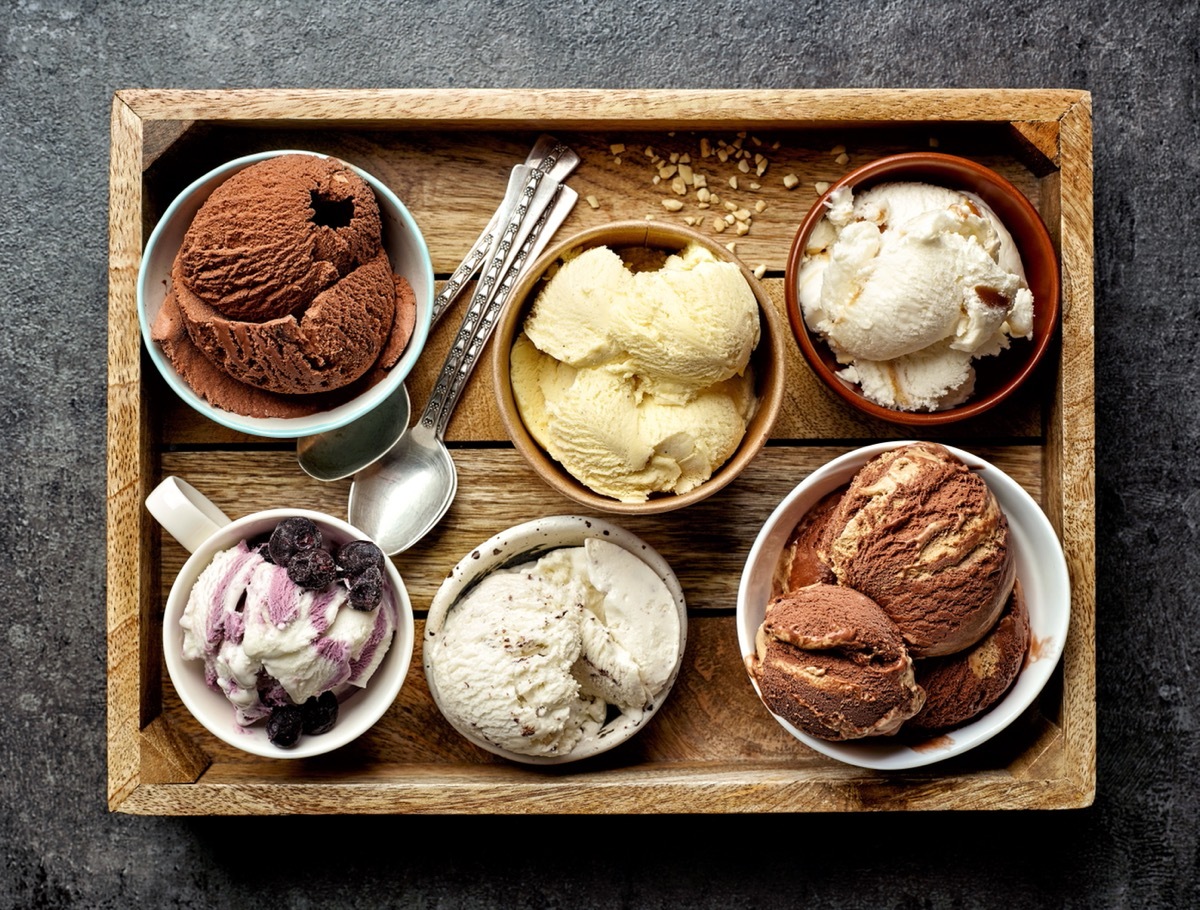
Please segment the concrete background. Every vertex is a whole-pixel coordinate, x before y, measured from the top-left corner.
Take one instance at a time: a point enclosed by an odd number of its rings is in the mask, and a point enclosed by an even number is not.
[[[0,908],[297,906],[528,907],[1180,907],[1200,905],[1197,874],[1200,828],[1197,657],[1197,505],[1200,500],[1197,406],[1198,95],[1200,8],[1196,3],[984,0],[846,3],[745,0],[546,4],[475,0],[381,4],[335,0],[225,0],[182,4],[166,0],[3,0],[0,9],[0,386],[0,437],[8,446],[0,476],[1,677],[0,720]],[[757,818],[154,819],[109,814],[105,807],[104,499],[108,120],[112,92],[125,87],[1065,87],[1092,91],[1095,123],[1099,621],[1099,795],[1093,809],[1061,813],[817,817]]]

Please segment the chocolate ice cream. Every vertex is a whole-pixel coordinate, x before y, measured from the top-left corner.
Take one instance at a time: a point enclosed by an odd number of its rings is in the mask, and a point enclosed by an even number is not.
[[[913,665],[898,629],[878,605],[869,598],[849,588],[816,583],[771,600],[756,637],[756,652],[749,667],[769,708],[802,731],[822,739],[840,741],[893,733],[923,707],[925,695],[914,679]]]
[[[975,644],[995,623],[1010,594],[1016,576],[1007,518],[985,481],[943,447],[932,443],[915,443],[880,454],[858,472],[828,522],[817,554],[832,570],[840,585],[851,587],[876,601],[898,626],[913,657],[932,657],[956,652]]]
[[[171,289],[151,332],[184,380],[213,406],[252,417],[291,417],[314,413],[340,404],[381,379],[402,353],[415,324],[415,296],[404,277],[394,275],[382,242],[381,217],[373,190],[355,171],[336,159],[293,153],[263,160],[235,174],[216,189],[195,216],[173,265]]]
[[[817,556],[817,544],[825,532],[827,522],[845,491],[843,487],[823,497],[805,514],[789,537],[777,570],[772,593],[779,594],[815,583],[836,584],[837,580],[832,570]]]
[[[1006,693],[1021,671],[1027,654],[1030,638],[1029,618],[1019,580],[1004,611],[995,626],[974,646],[952,655],[918,660],[915,669],[917,682],[927,693],[923,709],[905,725],[905,731],[928,733],[954,728],[987,711]]]

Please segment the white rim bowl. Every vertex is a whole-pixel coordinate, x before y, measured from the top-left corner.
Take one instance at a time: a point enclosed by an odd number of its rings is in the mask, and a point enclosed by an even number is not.
[[[986,481],[1009,519],[1019,581],[1022,585],[1030,620],[1031,651],[1018,678],[1002,699],[984,714],[959,727],[914,746],[885,736],[845,742],[827,741],[805,733],[777,715],[772,714],[785,729],[811,749],[846,763],[870,769],[899,770],[924,766],[963,754],[1000,733],[1030,706],[1043,689],[1057,665],[1065,645],[1070,615],[1070,581],[1065,557],[1057,535],[1038,503],[1014,480],[990,462],[958,448],[944,446]],[[736,612],[738,639],[744,663],[755,653],[755,634],[762,621],[771,593],[772,576],[788,539],[796,524],[822,497],[849,482],[868,461],[883,452],[910,444],[912,440],[875,444],[846,453],[813,472],[778,505],[760,531],[749,553],[739,586]],[[758,684],[751,675],[750,681],[761,700]]]
[[[339,544],[369,536],[350,525],[325,514],[302,509],[276,509],[250,514],[223,527],[190,556],[174,581],[165,608],[163,620],[163,645],[168,674],[183,704],[208,731],[226,743],[248,753],[273,758],[307,758],[327,753],[350,743],[371,728],[391,707],[402,687],[411,662],[415,638],[412,605],[401,576],[390,559],[384,558],[385,575],[394,600],[397,616],[392,645],[366,686],[341,700],[337,723],[326,734],[302,736],[295,746],[284,748],[272,744],[267,737],[265,720],[245,728],[235,720],[235,709],[223,694],[208,687],[204,680],[204,660],[186,660],[182,654],[182,632],[180,618],[197,578],[219,551],[266,533],[284,518],[300,516],[312,519],[332,543]]]
[[[424,638],[424,670],[432,696],[446,720],[467,740],[494,754],[516,762],[533,765],[553,765],[571,762],[603,753],[625,742],[647,725],[666,700],[679,674],[686,645],[687,617],[685,597],[676,575],[662,556],[639,537],[612,523],[593,517],[559,515],[530,521],[500,532],[464,556],[441,585],[428,612]],[[678,609],[680,637],[677,659],[666,683],[656,695],[652,706],[635,718],[622,714],[608,722],[594,738],[582,741],[568,754],[555,756],[533,756],[507,750],[480,736],[470,728],[460,724],[443,709],[435,671],[431,666],[432,643],[444,624],[448,612],[477,581],[495,569],[536,559],[553,549],[582,545],[587,538],[597,538],[619,545],[645,562],[667,586]]]
[[[432,264],[427,245],[415,221],[398,197],[377,178],[344,161],[372,187],[378,201],[383,224],[383,240],[394,272],[409,280],[416,298],[416,324],[405,350],[386,378],[354,398],[334,408],[304,417],[280,418],[248,417],[213,406],[191,388],[149,334],[170,287],[172,264],[196,213],[216,188],[234,174],[258,162],[283,155],[298,154],[331,157],[304,150],[276,150],[245,156],[223,164],[189,184],[170,204],[151,233],[141,259],[137,284],[137,309],[143,341],[153,363],[173,391],[192,408],[221,425],[251,435],[273,438],[303,437],[342,427],[375,408],[403,383],[423,349],[431,327],[434,286]]]

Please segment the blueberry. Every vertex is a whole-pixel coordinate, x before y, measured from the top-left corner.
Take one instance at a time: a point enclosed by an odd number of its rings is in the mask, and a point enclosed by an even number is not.
[[[343,578],[350,578],[373,566],[382,569],[384,556],[381,550],[372,542],[365,540],[350,541],[337,551],[336,561]]]
[[[298,550],[291,558],[287,565],[287,573],[290,580],[300,587],[317,590],[325,587],[337,578],[337,570],[333,558],[328,552],[322,549]]]
[[[309,519],[297,516],[285,519],[276,526],[269,540],[268,548],[272,561],[278,565],[286,567],[295,553],[315,550],[321,546],[322,538],[319,528]]]
[[[383,576],[379,567],[370,566],[348,580],[349,590],[348,601],[353,608],[362,611],[371,611],[381,602],[383,587]]]
[[[339,707],[337,698],[332,691],[326,691],[319,696],[311,697],[302,705],[303,731],[306,735],[319,735],[327,732],[332,729],[337,720]]]
[[[294,745],[298,740],[301,734],[303,726],[302,710],[298,707],[293,705],[284,705],[273,710],[268,720],[266,729],[268,738],[274,745],[286,748]]]

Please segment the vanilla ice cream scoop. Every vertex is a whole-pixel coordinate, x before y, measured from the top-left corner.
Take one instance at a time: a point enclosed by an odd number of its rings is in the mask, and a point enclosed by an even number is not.
[[[1006,350],[1012,337],[1032,337],[1033,300],[1014,241],[998,217],[977,195],[922,183],[896,182],[877,185],[855,198],[849,186],[831,192],[825,216],[811,234],[797,280],[799,303],[807,326],[822,337],[845,370],[839,375],[858,384],[867,398],[883,406],[906,410],[937,410],[966,401],[974,389],[974,360]]]
[[[488,573],[447,611],[443,625],[427,644],[427,669],[441,709],[454,724],[503,749],[526,756],[563,756],[599,734],[613,711],[637,719],[667,687],[679,657],[681,634],[678,608],[666,585],[647,564],[621,546],[591,537],[581,546],[556,548],[538,559]]]
[[[634,271],[614,250],[594,247],[566,261],[542,290],[510,352],[511,385],[521,417],[533,438],[575,478],[593,491],[624,502],[641,502],[654,493],[685,493],[705,482],[736,451],[757,404],[750,358],[761,337],[756,296],[735,263],[719,260],[703,246],[692,244],[665,259],[660,268]]]

